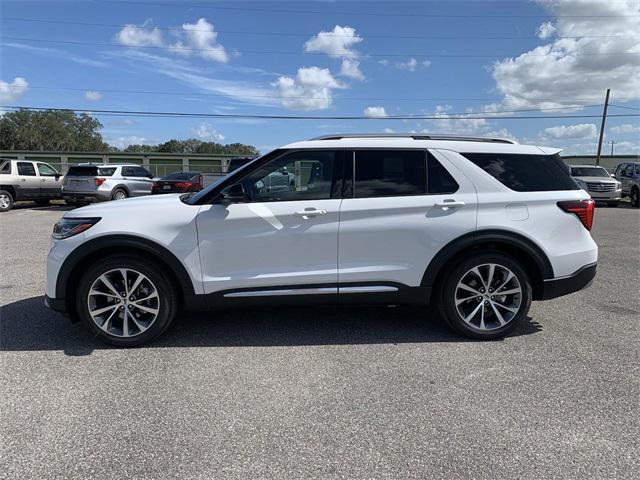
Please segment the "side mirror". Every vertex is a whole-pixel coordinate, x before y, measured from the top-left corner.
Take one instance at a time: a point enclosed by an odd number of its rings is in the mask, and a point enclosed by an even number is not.
[[[60,179],[61,175],[60,173],[56,173],[54,176],[55,180],[58,181]]]
[[[244,190],[244,188],[241,183],[237,183],[229,186],[222,190],[220,197],[221,203],[227,204],[236,203],[243,203],[248,201],[248,198]]]

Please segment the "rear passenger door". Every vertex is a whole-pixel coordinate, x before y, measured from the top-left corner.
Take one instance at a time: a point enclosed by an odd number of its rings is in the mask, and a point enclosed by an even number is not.
[[[136,167],[122,167],[123,177],[125,177],[127,181],[126,185],[129,189],[132,196],[138,196],[150,194],[153,181],[150,172],[143,168],[135,166]]]
[[[427,266],[438,251],[448,243],[461,235],[475,230],[477,197],[473,185],[445,159],[438,160],[426,150],[358,150],[353,153],[351,173],[346,175],[344,196],[340,211],[338,274],[341,294],[362,291],[387,291],[404,286],[419,286]],[[365,290],[356,288],[363,282],[367,282]]]
[[[40,179],[37,175],[33,162],[27,161],[17,161],[17,169],[18,183],[16,191],[17,199],[27,199],[38,198],[41,192]]]

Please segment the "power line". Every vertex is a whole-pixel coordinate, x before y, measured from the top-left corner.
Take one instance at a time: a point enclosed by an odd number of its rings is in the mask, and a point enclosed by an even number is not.
[[[57,87],[35,86],[29,85],[29,89],[36,89],[58,91],[73,91],[77,92],[96,91],[103,93],[115,93],[165,95],[185,96],[186,95],[200,96],[229,97],[229,94],[203,93],[179,92],[137,90],[109,89],[104,89],[96,87],[79,88],[67,87]],[[453,100],[474,101],[485,101],[500,100],[500,97],[387,97],[345,97],[339,96],[338,100],[360,100],[393,101],[449,101]],[[603,104],[573,104],[564,106],[540,108],[475,112],[492,114],[520,112],[564,110],[579,108],[586,108],[601,107]],[[247,94],[242,97],[251,98],[300,99],[309,99],[313,97],[307,95],[293,96],[285,96],[272,94],[258,95],[253,95]],[[530,98],[530,101],[550,101],[552,99]],[[470,112],[462,112],[455,114],[464,115]]]
[[[614,104],[609,104],[610,107],[614,107],[618,108],[627,109],[631,110],[640,111],[640,108],[625,106]]]
[[[19,37],[8,37],[2,36],[0,40],[24,41],[33,42],[100,46],[126,48],[134,48],[155,49],[182,52],[205,52],[209,51],[216,52],[223,52],[227,50],[224,47],[216,48],[200,48],[169,46],[157,46],[145,45],[133,46],[114,43],[87,42],[63,40],[39,39]],[[517,54],[500,53],[490,54],[456,54],[446,53],[442,54],[434,53],[405,53],[401,54],[387,53],[385,54],[367,54],[362,56],[367,57],[418,57],[441,58],[485,58],[510,57]],[[254,54],[305,55],[328,55],[323,52],[284,51],[237,50],[239,53]],[[638,53],[632,52],[618,52],[600,53],[590,52],[578,54],[572,53],[567,55],[572,57],[593,56],[611,56],[638,55]],[[344,54],[333,54],[330,56],[337,57],[354,58],[354,53],[348,53]],[[536,57],[547,57],[553,54],[534,54],[528,53],[527,56]]]
[[[85,22],[63,21],[40,19],[33,19],[10,17],[3,17],[3,21],[10,21],[68,25],[116,28],[134,27],[139,29],[150,28],[173,32],[178,31],[201,32],[210,32],[210,29],[202,29],[192,28],[184,29],[180,26],[176,26],[172,27],[168,26],[150,25],[147,27],[143,25],[127,24],[116,24]],[[495,40],[539,39],[539,36],[472,36],[468,35],[456,36],[440,36],[406,35],[365,34],[366,38],[422,39],[435,40],[453,40],[462,39]],[[300,37],[309,38],[317,34],[315,33],[304,33],[260,31],[220,30],[216,28],[215,33],[246,35]],[[627,38],[631,35],[574,35],[572,36],[556,36],[553,38],[562,39],[593,38]],[[342,37],[351,38],[353,35],[342,35],[329,32],[331,37]]]
[[[479,119],[490,120],[542,119],[599,118],[601,115],[556,115],[534,116],[480,116],[468,113],[463,116],[439,115],[435,116],[427,115],[394,115],[383,117],[351,116],[347,115],[341,116],[290,115],[260,114],[224,114],[180,112],[163,112],[120,110],[87,109],[65,108],[33,107],[9,105],[0,105],[1,109],[16,110],[25,109],[30,110],[59,112],[60,111],[70,111],[111,116],[132,116],[194,118],[264,119],[281,120],[475,120]],[[607,115],[611,117],[640,117],[640,114],[623,114]]]
[[[448,18],[546,18],[550,17],[563,18],[621,18],[638,17],[639,15],[567,15],[545,14],[494,14],[488,15],[466,14],[424,14],[415,12],[409,13],[385,12],[386,13],[360,11],[356,12],[352,11],[308,10],[278,9],[269,9],[265,8],[210,5],[161,2],[144,2],[128,0],[102,0],[102,3],[129,4],[139,5],[169,7],[194,8],[245,12],[250,11],[268,13],[282,13],[324,15],[344,15],[367,16],[398,17]]]

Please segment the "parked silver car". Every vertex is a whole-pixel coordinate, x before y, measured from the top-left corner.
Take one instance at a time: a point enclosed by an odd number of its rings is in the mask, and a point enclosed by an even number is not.
[[[611,176],[603,167],[591,165],[571,165],[571,176],[586,185],[586,190],[596,202],[605,202],[611,206],[617,206],[621,196],[621,183]]]
[[[622,186],[622,196],[630,198],[632,206],[636,208],[640,208],[640,162],[631,162],[629,163],[623,163],[618,165],[615,172],[615,178],[621,182]]]
[[[97,165],[93,164],[82,164],[72,166],[64,177],[62,189],[62,195],[65,201],[71,204],[98,201],[118,200],[130,197],[150,195],[154,178],[149,171],[139,165],[131,164],[120,165],[112,164]]]

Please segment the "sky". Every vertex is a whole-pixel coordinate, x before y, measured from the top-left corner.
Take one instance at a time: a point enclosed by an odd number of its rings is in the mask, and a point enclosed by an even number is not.
[[[232,118],[171,118],[94,115],[103,123],[103,139],[121,149],[132,143],[155,144],[174,138],[256,145],[263,153],[286,143],[325,134],[357,132],[418,132],[503,137],[526,143],[564,148],[566,154],[595,154],[600,118],[509,119],[504,117],[527,115],[601,115],[606,88],[611,88],[609,115],[640,115],[640,0],[594,0],[362,2],[244,2],[96,0],[80,2],[56,1],[1,1],[0,6],[0,101],[1,105],[81,109],[255,115],[361,116],[358,120],[327,119],[291,120]],[[607,120],[604,150],[608,155],[613,140],[615,154],[640,153],[640,116],[611,117]],[[389,117],[405,115],[434,117],[426,120],[396,120]]]

